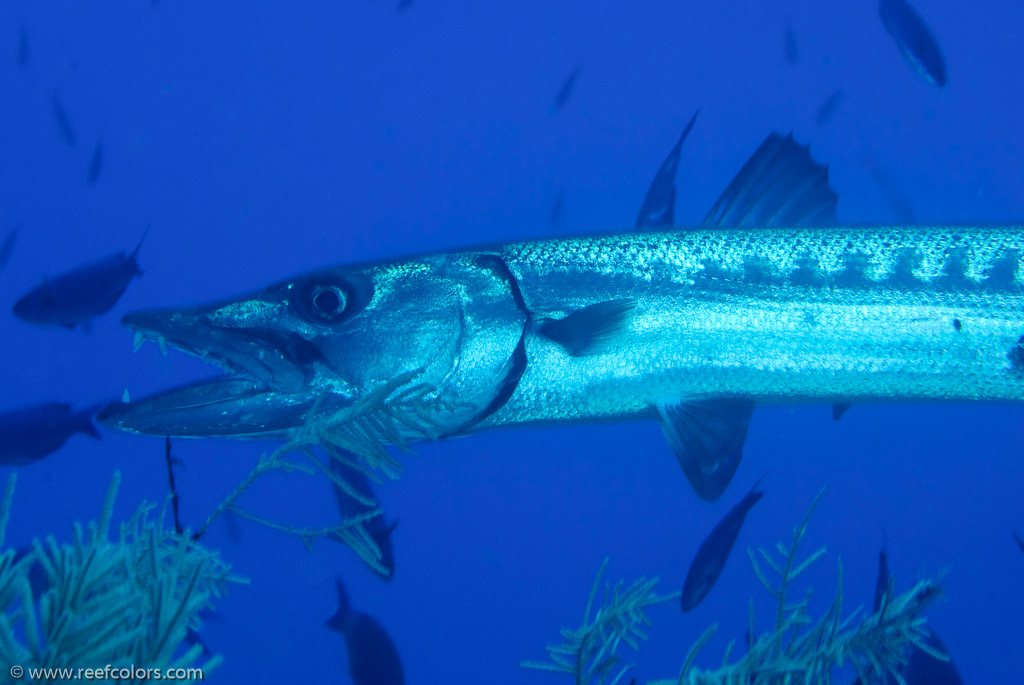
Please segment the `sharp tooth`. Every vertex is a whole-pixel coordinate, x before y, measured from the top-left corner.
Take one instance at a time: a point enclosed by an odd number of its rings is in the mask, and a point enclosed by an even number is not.
[[[128,389],[126,387],[123,393],[121,401],[124,403],[130,403],[130,397]]]
[[[165,336],[158,336],[158,342],[160,349],[162,355],[167,356],[167,342]]]
[[[145,342],[145,335],[141,332],[135,332],[134,336],[133,345],[133,352],[137,352]]]

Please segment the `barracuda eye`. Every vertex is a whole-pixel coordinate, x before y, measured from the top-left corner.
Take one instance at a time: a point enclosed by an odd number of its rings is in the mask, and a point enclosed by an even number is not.
[[[321,273],[308,276],[295,282],[290,289],[289,306],[300,317],[308,322],[323,325],[336,325],[349,319],[361,311],[373,297],[373,287],[370,279],[360,275],[343,277],[336,274],[325,274]]]
[[[312,293],[312,308],[317,315],[327,319],[331,319],[338,316],[344,311],[346,303],[346,298],[344,292],[337,286],[315,286]]]

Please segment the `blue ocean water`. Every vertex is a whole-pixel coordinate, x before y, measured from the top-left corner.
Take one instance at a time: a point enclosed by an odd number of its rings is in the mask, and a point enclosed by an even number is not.
[[[919,223],[1009,223],[1024,218],[1024,130],[1021,126],[1024,6],[1005,0],[975,4],[936,0],[915,2],[945,51],[950,84],[940,89],[918,80],[881,24],[875,2],[591,3],[416,1],[403,11],[386,1],[280,3],[121,0],[101,3],[9,2],[0,7],[0,236],[22,224],[0,282],[1,311],[44,277],[134,245],[152,224],[139,258],[145,274],[89,332],[32,326],[0,314],[0,409],[59,399],[80,406],[154,391],[211,373],[196,359],[148,345],[135,354],[118,317],[135,308],[192,304],[242,292],[314,267],[542,236],[629,231],[653,174],[694,110],[702,112],[681,154],[677,222],[698,223],[718,194],[769,131],[791,132],[829,167],[844,224],[892,222],[907,202]],[[742,550],[787,539],[821,485],[829,488],[809,528],[807,550],[827,544],[829,554],[808,575],[819,610],[831,598],[841,556],[848,608],[872,601],[878,551],[885,543],[898,590],[944,571],[947,597],[929,616],[968,683],[1022,682],[1019,615],[1024,604],[1024,558],[1011,533],[1024,530],[1024,408],[1016,406],[856,406],[838,423],[825,406],[758,408],[751,424],[744,460],[727,495],[711,506],[696,499],[654,422],[523,429],[425,445],[404,458],[404,477],[378,489],[389,516],[397,518],[395,579],[383,584],[340,544],[319,539],[310,552],[299,539],[241,521],[216,525],[204,539],[252,583],[232,588],[201,636],[226,661],[209,678],[224,683],[349,682],[344,641],[323,623],[335,611],[334,577],[343,577],[354,606],[384,624],[401,652],[407,683],[557,683],[560,676],[523,670],[520,660],[540,660],[561,629],[579,624],[594,575],[607,555],[609,579],[661,576],[663,593],[679,589],[690,561],[708,531],[763,473],[765,496],[749,516],[731,562],[703,605],[683,616],[674,602],[650,610],[650,638],[638,653],[621,652],[639,682],[676,676],[691,643],[713,622],[721,625],[698,663],[715,665],[730,639],[743,640],[750,596],[764,617],[772,608]],[[77,435],[57,454],[21,470],[7,541],[18,545],[51,533],[67,540],[73,521],[96,517],[114,469],[124,473],[116,517],[126,519],[143,499],[161,502],[167,491],[162,439],[104,432],[101,442]],[[182,518],[197,526],[270,445],[184,439],[175,443]],[[337,510],[326,482],[296,475],[267,477],[243,502],[250,510],[276,519],[316,525],[332,524]],[[69,148],[53,118],[53,97],[63,105],[78,142]],[[96,183],[87,183],[90,157],[101,140],[104,160]],[[844,92],[829,119],[816,122],[820,105],[836,90]],[[552,108],[566,77],[579,73],[564,106]],[[787,25],[796,45],[795,63],[784,55]]]

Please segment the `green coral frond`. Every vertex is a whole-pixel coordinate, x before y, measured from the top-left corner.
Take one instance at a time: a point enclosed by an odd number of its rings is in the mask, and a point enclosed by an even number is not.
[[[677,682],[680,685],[686,681],[697,655],[700,651],[717,631],[719,624],[714,624],[706,630],[691,647],[682,668]],[[726,655],[723,661],[723,668],[728,662],[728,656],[731,651],[733,643],[731,641],[726,651]]]
[[[198,539],[204,535],[206,531],[220,516],[233,507],[243,494],[266,474],[273,471],[282,471],[286,473],[305,469],[301,466],[284,458],[288,452],[284,448],[280,448],[269,454],[262,454],[253,469],[249,473],[214,510],[196,532],[194,537]]]
[[[753,550],[748,547],[747,552],[753,569],[757,578],[762,585],[773,597],[778,598],[778,592],[761,569]],[[769,564],[773,569],[780,573],[782,572],[774,566],[774,562],[771,558],[763,549],[758,549],[762,556],[766,558]]]
[[[108,540],[110,523],[113,513],[113,508],[119,488],[121,479],[120,471],[115,471],[105,499],[99,524],[93,527],[93,543],[97,544],[100,540],[104,541]]]
[[[774,600],[775,619],[770,629],[755,638],[754,599],[749,604],[749,629],[746,654],[731,663],[735,642],[730,640],[719,668],[705,671],[694,667],[695,659],[716,631],[717,624],[705,631],[688,652],[678,678],[653,681],[647,685],[770,685],[789,683],[832,683],[835,670],[850,668],[866,683],[889,677],[903,684],[900,672],[912,647],[944,660],[950,658],[928,644],[923,613],[943,592],[937,582],[924,579],[908,592],[895,596],[891,580],[877,613],[861,617],[861,606],[844,619],[844,568],[838,557],[836,589],[827,611],[816,621],[809,613],[811,590],[807,588],[800,602],[786,601],[794,580],[826,552],[823,547],[798,563],[796,559],[811,517],[825,490],[818,492],[788,546],[779,544],[771,551],[747,549],[755,575]],[[562,631],[564,643],[548,647],[550,662],[523,662],[524,667],[572,675],[578,685],[592,682],[607,683],[616,664],[615,650],[622,641],[638,647],[636,636],[644,637],[639,625],[649,623],[642,611],[645,606],[677,597],[678,593],[661,598],[654,594],[655,581],[640,580],[623,591],[621,582],[612,590],[606,587],[604,604],[590,617],[607,559],[593,585],[581,628]],[[770,580],[762,564],[780,577],[777,585]],[[615,678],[623,678],[624,668]]]
[[[344,541],[355,549],[366,549],[371,559],[379,561],[381,557],[381,551],[363,524],[372,519],[382,515],[382,510],[378,508],[370,510],[348,518],[336,525],[319,527],[306,527],[284,524],[259,516],[237,506],[231,506],[230,510],[242,517],[266,527],[298,536],[310,548],[317,537],[334,537]]]
[[[800,525],[794,529],[792,543],[788,549],[777,543],[777,548],[785,558],[785,564],[783,570],[778,574],[782,576],[780,586],[777,591],[778,605],[776,615],[776,628],[782,625],[786,604],[786,595],[789,583],[794,578],[793,567],[799,546],[805,534],[811,517],[824,494],[824,486],[817,494],[811,504]],[[824,547],[814,553],[809,559],[798,566],[798,570],[803,570],[812,562],[824,553]]]
[[[393,445],[403,452],[411,452],[410,439],[436,439],[443,431],[443,426],[432,416],[425,398],[435,390],[432,386],[414,381],[422,374],[422,368],[400,374],[390,381],[381,385],[351,404],[326,415],[320,411],[322,402],[318,401],[308,415],[305,425],[295,431],[284,449],[291,452],[304,447],[321,446],[334,456],[336,452],[347,451],[359,456],[366,467],[383,473],[390,478],[397,479],[402,471],[401,463],[390,454],[386,445]]]
[[[0,553],[0,588],[11,586],[17,591],[0,606],[0,657],[27,667],[75,667],[84,664],[131,663],[141,666],[166,668],[170,664],[196,665],[202,651],[186,650],[182,644],[188,628],[200,625],[199,612],[222,594],[227,583],[245,581],[233,575],[218,554],[197,545],[187,531],[181,534],[165,527],[162,515],[155,524],[148,516],[153,507],[145,503],[121,526],[119,539],[110,541],[110,529],[120,476],[115,473],[98,521],[86,527],[74,525],[71,543],[59,544],[53,536],[34,541],[32,549],[19,564],[3,563],[13,555],[13,549]],[[38,598],[33,596],[28,571],[37,563],[48,583]]]
[[[799,576],[816,561],[825,554],[827,553],[827,548],[823,546],[815,551],[795,568],[791,570],[788,576],[789,580],[791,581]]]
[[[329,458],[363,473],[371,480],[381,482],[382,478],[398,479],[403,468],[387,449],[389,444],[410,452],[406,436],[426,439],[437,436],[423,411],[423,396],[430,388],[413,382],[420,371],[404,373],[353,404],[328,414],[322,413],[323,396],[311,409],[304,424],[291,432],[287,443],[271,453],[262,455],[256,465],[214,510],[196,532],[195,537],[200,538],[215,521],[230,510],[260,525],[298,536],[310,549],[318,537],[335,538],[347,545],[371,568],[385,576],[391,572],[381,562],[383,552],[365,524],[371,519],[384,516],[379,503],[332,469],[313,452],[315,447],[320,446]],[[299,525],[272,520],[246,510],[239,503],[243,495],[264,476],[277,471],[288,473],[321,474],[335,487],[368,511],[335,524],[316,526]]]
[[[618,668],[619,661],[616,652],[622,642],[636,650],[647,636],[641,626],[651,624],[644,611],[647,607],[679,598],[679,592],[661,596],[654,591],[659,579],[641,579],[624,588],[621,581],[613,587],[606,585],[601,606],[595,610],[594,604],[604,571],[608,563],[607,557],[601,565],[590,592],[582,624],[578,629],[562,629],[563,644],[547,646],[550,662],[523,661],[521,667],[573,675],[578,685],[593,683],[612,685],[621,681],[629,667]]]

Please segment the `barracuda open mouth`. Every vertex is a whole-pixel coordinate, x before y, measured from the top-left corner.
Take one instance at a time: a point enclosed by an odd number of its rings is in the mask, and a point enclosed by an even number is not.
[[[313,345],[296,334],[266,329],[219,326],[210,321],[211,317],[206,310],[149,310],[126,315],[121,322],[135,334],[134,346],[136,350],[147,340],[155,340],[164,352],[168,346],[191,354],[234,374],[245,374],[279,392],[298,392],[305,386],[311,375],[310,364],[321,357]]]
[[[177,436],[266,437],[280,437],[303,423],[316,398],[313,392],[307,392],[312,374],[312,362],[320,358],[315,346],[293,333],[256,328],[218,326],[210,322],[213,315],[220,307],[188,310],[154,310],[130,313],[121,322],[135,334],[134,347],[136,351],[148,340],[156,342],[165,354],[169,347],[191,354],[225,371],[224,376],[189,383],[130,402],[116,402],[107,406],[96,418],[109,427],[131,432]],[[343,407],[349,400],[334,393],[327,401],[325,410]]]

